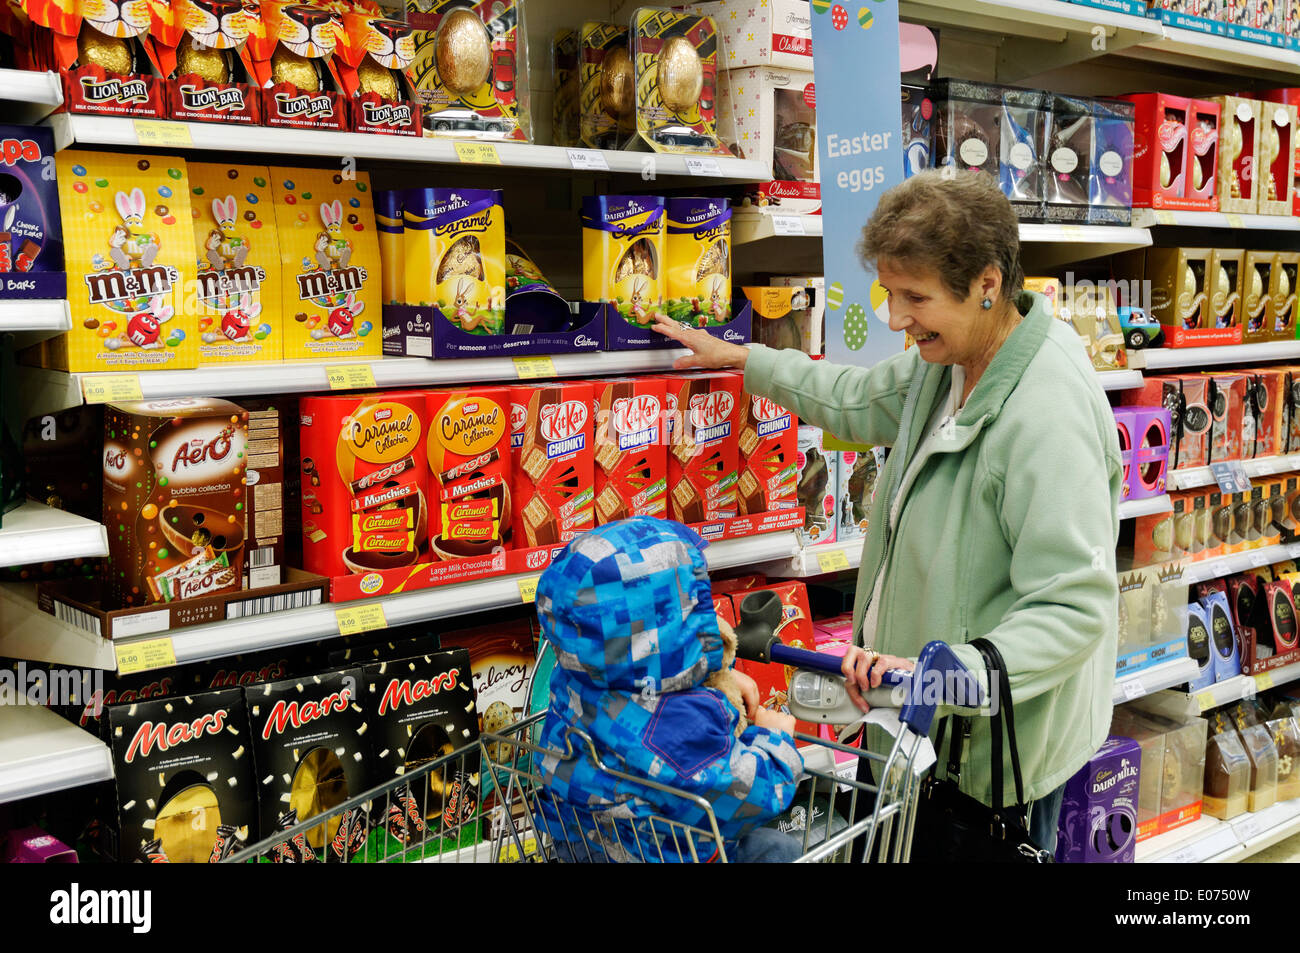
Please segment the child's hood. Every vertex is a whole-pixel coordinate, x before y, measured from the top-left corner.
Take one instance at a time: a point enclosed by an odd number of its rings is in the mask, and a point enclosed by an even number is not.
[[[536,604],[543,636],[553,643],[558,666],[573,678],[602,690],[670,692],[694,688],[722,666],[723,646],[713,606],[706,562],[701,550],[706,543],[683,524],[645,517],[609,523],[572,541],[539,579]]]

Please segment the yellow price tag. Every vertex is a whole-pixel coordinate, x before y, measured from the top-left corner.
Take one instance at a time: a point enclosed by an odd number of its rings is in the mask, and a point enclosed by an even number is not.
[[[172,639],[167,637],[145,641],[114,645],[119,674],[126,675],[175,665],[176,661]]]
[[[1235,229],[1239,229],[1243,227],[1243,221],[1240,215],[1231,213],[1227,213],[1225,216],[1228,226]]]
[[[158,147],[193,147],[193,142],[189,126],[184,123],[136,119],[134,123],[134,128],[139,145]]]
[[[1255,675],[1254,677],[1258,691],[1264,691],[1272,689],[1274,685],[1273,677],[1271,672],[1263,672]]]
[[[97,404],[118,401],[143,399],[138,375],[96,375],[82,378],[83,393],[86,404]]]
[[[518,580],[518,586],[522,603],[528,603],[535,602],[536,598],[536,591],[540,576],[534,576]]]
[[[1206,691],[1198,694],[1196,698],[1201,711],[1203,712],[1216,707],[1216,701],[1212,692]]]
[[[340,635],[347,636],[358,634],[363,632],[387,628],[388,625],[382,603],[349,606],[335,610]]]
[[[1061,226],[1062,233],[1065,239],[1071,241],[1079,241],[1083,240],[1087,237],[1087,233],[1082,226],[1066,224]]]
[[[372,366],[366,364],[359,365],[335,365],[327,367],[327,379],[331,390],[344,390],[371,389],[377,386],[374,378]]]
[[[502,164],[494,144],[485,142],[471,142],[455,141],[454,147],[460,162],[475,164]]]
[[[549,378],[556,377],[557,373],[552,358],[548,356],[539,356],[535,357],[517,357],[513,359],[518,379]]]
[[[819,554],[817,561],[819,570],[823,573],[846,570],[851,567],[846,553],[839,550]]]
[[[1155,213],[1155,219],[1158,225],[1171,225],[1175,224],[1175,217],[1172,212],[1158,209]]]

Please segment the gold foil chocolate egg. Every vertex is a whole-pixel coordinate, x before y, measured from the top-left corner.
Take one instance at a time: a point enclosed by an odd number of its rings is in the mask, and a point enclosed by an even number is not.
[[[491,43],[486,27],[476,14],[467,8],[458,7],[444,17],[438,29],[435,47],[435,62],[441,85],[454,94],[464,96],[476,92],[487,80],[491,65]]]
[[[358,69],[359,90],[363,93],[374,93],[387,100],[397,100],[401,98],[399,86],[396,77],[392,71],[378,64],[367,55],[362,61]]]
[[[1168,154],[1161,152],[1160,172],[1161,188],[1167,188],[1171,185],[1172,175]]]
[[[1192,164],[1193,170],[1193,188],[1198,191],[1204,187],[1204,175],[1203,168],[1200,162],[1194,159]]]
[[[1252,267],[1251,272],[1250,290],[1246,302],[1247,310],[1253,314],[1258,308],[1261,299],[1265,292],[1263,281],[1258,268]]]
[[[134,73],[134,56],[129,40],[105,35],[84,23],[78,38],[78,60],[81,65],[96,64],[111,73],[126,75]]]
[[[287,49],[282,45],[278,45],[272,56],[272,80],[274,84],[289,82],[303,92],[319,92],[321,87],[320,76],[314,61],[298,55]]]
[[[209,83],[224,84],[231,80],[231,68],[228,52],[211,48],[199,48],[195,44],[192,36],[186,35],[177,50],[177,76],[194,73]]]
[[[1216,285],[1214,293],[1214,300],[1217,302],[1216,307],[1222,307],[1228,296],[1232,291],[1232,287],[1230,279],[1226,269],[1221,265],[1217,268],[1216,281]]]
[[[612,48],[606,52],[601,64],[600,91],[600,101],[603,111],[611,117],[617,118],[631,112],[634,104],[634,85],[633,65],[627,50],[621,46]]]
[[[1279,268],[1278,273],[1277,300],[1283,301],[1291,295],[1291,289],[1289,279],[1286,268]]]
[[[699,55],[695,48],[686,38],[680,36],[669,39],[663,46],[658,57],[657,82],[661,98],[666,108],[676,113],[686,112],[698,102],[703,86],[703,66]]]

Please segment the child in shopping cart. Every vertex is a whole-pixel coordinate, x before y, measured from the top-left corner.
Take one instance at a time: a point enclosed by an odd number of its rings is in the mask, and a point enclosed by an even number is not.
[[[744,691],[751,725],[737,737],[738,712],[721,692],[703,686],[707,677],[721,668],[724,648],[712,602],[702,539],[685,526],[660,519],[636,518],[608,524],[571,542],[540,578],[536,603],[543,637],[551,642],[557,657],[550,683],[550,705],[539,744],[549,753],[536,755],[536,768],[544,784],[537,821],[555,840],[557,857],[564,860],[663,861],[717,860],[717,842],[696,836],[692,851],[684,825],[711,832],[711,810],[728,860],[742,862],[788,862],[800,855],[801,840],[761,826],[789,809],[804,765],[793,741],[794,719],[757,706],[757,690]],[[601,762],[619,775],[593,765],[583,740],[573,729],[589,737]]]

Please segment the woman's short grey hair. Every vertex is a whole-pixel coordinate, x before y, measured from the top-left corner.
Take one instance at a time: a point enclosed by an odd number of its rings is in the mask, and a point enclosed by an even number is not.
[[[976,278],[991,264],[1002,273],[1001,300],[1012,303],[1023,287],[1024,275],[1020,259],[1019,224],[1012,206],[990,174],[974,171],[925,170],[884,193],[863,232],[857,253],[869,267],[884,259],[903,266],[934,271],[957,299],[965,301]]]

